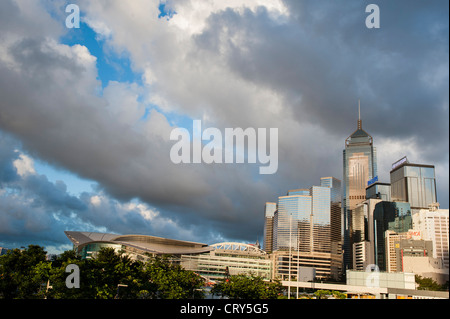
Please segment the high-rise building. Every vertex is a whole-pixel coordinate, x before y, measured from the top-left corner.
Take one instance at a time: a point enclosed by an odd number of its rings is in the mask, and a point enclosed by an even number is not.
[[[391,201],[391,188],[390,184],[386,183],[376,182],[366,188],[366,199],[380,199],[384,201]]]
[[[395,233],[406,233],[413,227],[410,204],[406,202],[393,202],[381,201],[375,205],[375,208],[373,212],[374,252],[375,263],[381,271],[387,271],[387,260],[389,247],[386,244],[386,231],[390,230]]]
[[[306,195],[306,191],[298,190],[288,192],[287,196],[281,196],[278,200],[278,208],[274,216],[273,235],[273,250],[295,250],[310,251],[311,241],[311,232],[310,227],[312,215],[311,214],[311,195]]]
[[[273,251],[277,251],[279,257],[275,269],[280,276],[287,275],[282,272],[288,270],[293,259],[298,261],[295,267],[303,266],[305,267],[318,266],[317,275],[321,277],[332,277],[337,278],[342,265],[341,252],[340,219],[341,181],[333,177],[323,177],[321,181],[321,186],[313,186],[309,189],[300,189],[290,190],[286,196],[279,197],[278,204],[273,220]],[[287,251],[291,255],[286,255]]]
[[[397,233],[391,230],[385,231],[385,240],[386,270],[388,272],[402,272],[401,265],[401,260],[398,260],[397,255],[397,251],[400,247],[399,241],[407,239],[408,235],[407,233]]]
[[[331,248],[331,242],[336,242],[340,241],[340,219],[341,181],[333,177],[325,177],[321,179],[321,186],[313,186],[309,189],[300,189],[290,190],[286,196],[279,197],[277,209],[274,214],[273,231],[273,250],[288,249],[299,250],[305,252],[317,251],[326,252],[330,252]]]
[[[436,258],[441,259],[445,268],[449,268],[449,209],[436,209],[432,208],[430,209],[425,209],[419,210],[419,212],[413,215],[413,225],[414,229],[420,232],[423,239],[426,240],[431,240],[433,244],[433,257]]]
[[[326,187],[330,189],[330,228],[329,235],[331,255],[331,269],[332,277],[338,278],[342,273],[342,237],[341,230],[342,224],[341,217],[342,195],[341,180],[334,177],[321,177],[321,187]]]
[[[352,234],[353,242],[352,246],[353,254],[353,269],[360,270],[365,270],[368,265],[375,264],[374,254],[375,250],[374,241],[375,243],[374,224],[374,212],[376,205],[383,200],[376,198],[369,198],[357,205],[357,207],[353,210],[352,219]]]
[[[390,173],[391,185],[391,193],[392,201],[400,201],[409,202],[412,210],[413,215],[421,209],[428,209],[429,205],[437,202],[435,172],[435,168],[433,165],[415,164],[409,163],[406,156],[392,165],[392,169]]]
[[[263,246],[264,244],[263,250],[267,252],[271,252],[273,249],[273,228],[274,216],[277,209],[277,203],[267,202],[265,205],[265,214],[264,235],[264,241]]]
[[[357,207],[355,206],[366,199],[366,188],[370,180],[377,176],[377,168],[376,149],[373,145],[373,138],[367,132],[362,129],[362,122],[359,111],[359,116],[356,130],[345,140],[345,148],[343,152],[343,169],[344,187],[343,208],[342,212],[343,218],[343,231],[344,241],[343,245],[344,253],[344,267],[347,268],[351,267],[352,259],[352,211]]]

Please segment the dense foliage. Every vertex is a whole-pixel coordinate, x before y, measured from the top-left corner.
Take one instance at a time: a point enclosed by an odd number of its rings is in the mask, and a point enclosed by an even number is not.
[[[446,284],[442,285],[439,284],[431,278],[425,278],[419,275],[415,275],[415,281],[418,286],[417,290],[423,290],[440,291],[444,291],[448,290],[449,285],[447,280]]]
[[[328,299],[332,297],[332,298],[337,299],[346,299],[347,297],[347,295],[343,293],[338,291],[322,290],[318,290],[313,294],[315,295],[317,299]]]
[[[270,282],[264,281],[262,277],[257,276],[235,275],[227,278],[216,284],[212,290],[213,294],[234,299],[272,299],[283,298],[283,293],[282,295],[283,287],[279,281]]]
[[[41,246],[30,245],[24,250],[15,249],[0,257],[0,298],[10,299],[15,298],[44,298],[67,299],[79,298],[86,299],[110,299],[115,298],[148,299],[160,298],[169,299],[204,298],[201,288],[204,284],[204,280],[194,272],[185,270],[178,265],[174,265],[166,258],[155,257],[146,262],[131,260],[127,255],[116,253],[112,248],[105,248],[100,251],[95,258],[82,260],[72,251],[67,251],[51,260],[46,260],[46,253]],[[66,273],[66,268],[70,263],[79,266],[80,281],[80,287],[69,289],[66,285],[66,280],[70,273]]]

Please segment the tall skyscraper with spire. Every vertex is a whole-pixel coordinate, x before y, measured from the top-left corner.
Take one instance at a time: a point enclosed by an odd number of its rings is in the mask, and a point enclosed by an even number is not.
[[[368,182],[377,175],[377,168],[376,149],[373,145],[373,138],[362,128],[361,111],[359,102],[358,111],[358,117],[357,128],[345,141],[345,148],[343,152],[343,176],[344,190],[342,207],[343,221],[343,229],[344,271],[352,266],[352,248],[353,244],[352,235],[352,212],[356,207],[356,205],[365,200],[366,189]]]

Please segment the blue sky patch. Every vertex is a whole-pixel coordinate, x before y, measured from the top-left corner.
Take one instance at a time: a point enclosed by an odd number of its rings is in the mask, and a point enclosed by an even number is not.
[[[171,8],[167,5],[166,1],[161,1],[159,7],[158,6],[160,13],[158,16],[158,18],[165,18],[168,20],[170,20],[177,12]]]
[[[127,52],[117,53],[113,49],[108,47],[104,40],[97,36],[96,32],[85,23],[81,21],[79,29],[70,29],[65,36],[60,39],[61,43],[71,46],[78,44],[85,46],[89,50],[90,54],[97,58],[98,79],[102,82],[102,88],[104,88],[108,85],[109,81],[112,81],[142,84],[142,73],[133,72],[130,59]]]

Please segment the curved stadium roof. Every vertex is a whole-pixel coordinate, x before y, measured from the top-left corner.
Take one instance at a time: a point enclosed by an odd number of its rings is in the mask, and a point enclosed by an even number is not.
[[[235,242],[222,242],[224,243],[219,243],[211,245],[216,251],[226,251],[250,255],[258,255],[262,256],[267,255],[267,253],[256,246],[254,245]]]
[[[122,235],[91,232],[64,231],[66,235],[69,239],[79,251],[85,246],[89,244],[96,243],[119,244],[153,254],[170,254],[174,255],[185,254],[198,254],[210,251],[214,249],[206,244],[169,239],[159,237],[142,235]]]

